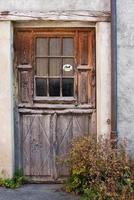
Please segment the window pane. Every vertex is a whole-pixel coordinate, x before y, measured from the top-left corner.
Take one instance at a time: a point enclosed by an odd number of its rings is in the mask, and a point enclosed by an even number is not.
[[[47,96],[47,79],[40,78],[36,78],[36,96]]]
[[[60,76],[61,72],[61,66],[62,60],[59,58],[60,59],[56,58],[50,58],[49,63],[49,71],[50,69],[49,74],[51,76]]]
[[[48,59],[46,58],[37,58],[36,61],[36,74],[40,76],[47,76],[48,72]]]
[[[74,72],[74,59],[66,58],[64,58],[63,61],[63,67],[65,64],[70,65],[72,66],[72,70],[69,71],[65,69],[63,69],[63,76],[73,76]]]
[[[72,78],[73,79],[69,78],[63,78],[62,81],[62,95],[65,96],[74,96],[74,79]]]
[[[61,54],[61,38],[50,38],[50,56],[60,56]]]
[[[52,96],[60,96],[60,79],[49,79],[49,95]]]
[[[36,46],[36,55],[39,56],[47,56],[48,54],[48,38],[37,38],[36,43],[37,41]]]
[[[72,38],[63,38],[63,55],[66,56],[73,56],[74,54],[74,39]]]

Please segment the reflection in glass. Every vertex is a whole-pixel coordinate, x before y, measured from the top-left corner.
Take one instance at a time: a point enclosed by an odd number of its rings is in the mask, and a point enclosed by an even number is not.
[[[49,79],[49,95],[52,96],[60,96],[60,79]]]
[[[46,58],[37,58],[36,60],[36,64],[37,68],[36,66],[37,73],[36,71],[37,76],[47,76],[48,74],[48,59]]]
[[[62,95],[66,97],[67,96],[74,96],[74,79],[72,78],[63,78],[62,81]]]
[[[36,96],[47,96],[47,79],[41,78],[36,78]]]
[[[49,61],[49,75],[52,76],[60,76],[61,72],[61,64],[62,62],[60,58],[51,58]]]
[[[36,41],[36,56],[42,56],[40,57],[44,56],[47,56],[48,54],[48,38],[37,38]]]

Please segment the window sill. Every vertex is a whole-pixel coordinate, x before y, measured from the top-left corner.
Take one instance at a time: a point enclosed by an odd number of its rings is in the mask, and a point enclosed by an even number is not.
[[[64,103],[62,104],[70,103],[68,104],[75,103],[77,102],[77,99],[73,97],[34,97],[34,102],[44,102],[42,103],[46,102],[45,103],[55,104]]]

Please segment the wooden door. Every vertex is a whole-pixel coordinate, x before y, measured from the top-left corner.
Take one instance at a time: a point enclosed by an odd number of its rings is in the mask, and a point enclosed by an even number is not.
[[[70,148],[72,139],[79,136],[91,134],[96,134],[96,113],[95,84],[95,29],[67,29],[63,30],[55,29],[17,29],[15,32],[15,69],[16,101],[20,120],[19,124],[21,137],[22,157],[22,166],[24,175],[32,178],[32,180],[45,181],[63,181],[69,174],[70,166],[57,162],[57,158],[65,157]]]

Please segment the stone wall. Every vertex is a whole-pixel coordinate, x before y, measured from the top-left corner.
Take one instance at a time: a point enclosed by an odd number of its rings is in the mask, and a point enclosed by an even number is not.
[[[117,79],[118,83],[117,87],[118,99],[118,131],[119,137],[123,137],[122,138],[126,137],[127,138],[129,142],[129,146],[132,151],[134,151],[134,1],[132,0],[117,0],[117,40],[118,46],[117,50],[118,64],[118,72]]]

